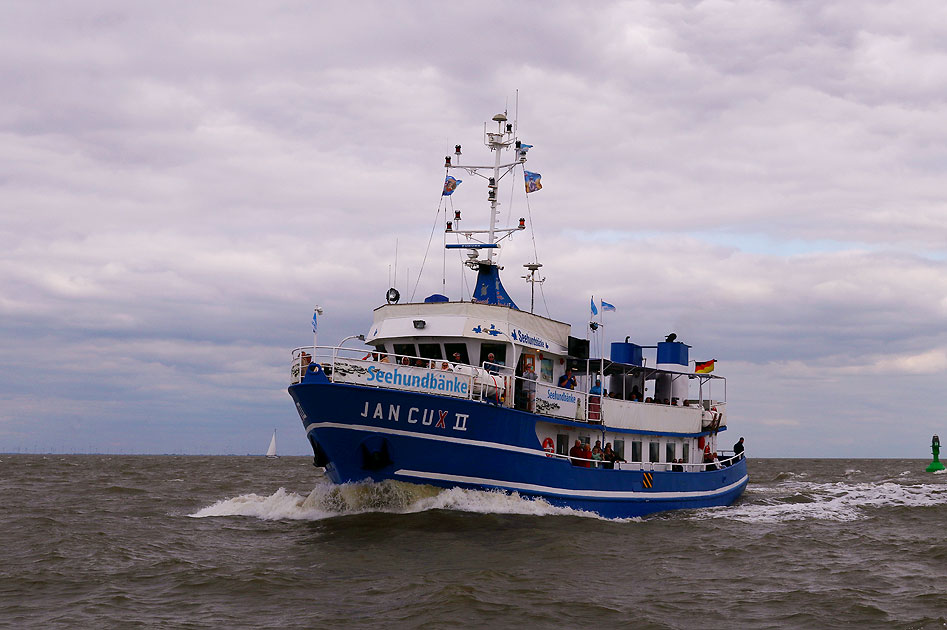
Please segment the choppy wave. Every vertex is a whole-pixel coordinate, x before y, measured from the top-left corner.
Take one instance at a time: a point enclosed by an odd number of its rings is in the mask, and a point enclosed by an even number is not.
[[[764,494],[769,495],[757,502],[740,504],[727,508],[712,508],[698,511],[693,517],[700,519],[709,518],[725,518],[751,523],[770,523],[811,519],[841,521],[859,520],[870,516],[872,509],[898,507],[928,507],[947,504],[947,486],[936,484],[904,485],[892,482],[874,483],[811,483],[795,482],[782,484],[763,494],[754,489],[754,495]],[[772,490],[779,490],[778,496],[772,496]]]
[[[533,515],[538,516],[552,515],[602,518],[593,513],[555,506],[541,499],[524,497],[518,494],[499,491],[480,491],[457,488],[446,489],[394,481],[387,481],[379,483],[364,482],[335,485],[328,483],[317,485],[307,497],[281,488],[269,496],[247,494],[219,501],[190,515],[195,518],[238,516],[254,517],[264,520],[320,520],[339,516],[371,512],[414,513],[437,509],[481,513]]]

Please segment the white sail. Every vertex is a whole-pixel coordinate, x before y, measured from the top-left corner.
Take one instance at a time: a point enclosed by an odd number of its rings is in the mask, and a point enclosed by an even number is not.
[[[276,430],[274,430],[272,438],[268,449],[266,453],[266,457],[274,458],[277,457],[276,450]]]

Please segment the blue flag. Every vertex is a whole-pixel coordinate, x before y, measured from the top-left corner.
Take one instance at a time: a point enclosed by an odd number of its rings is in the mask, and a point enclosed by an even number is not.
[[[598,313],[598,309],[595,304],[594,300],[594,296],[592,299],[591,297],[590,303],[591,311],[592,315],[597,315]]]
[[[317,333],[317,312],[314,311],[312,321],[312,327],[313,333]]]
[[[527,193],[535,192],[542,189],[541,176],[539,173],[530,172],[524,170],[525,184]]]
[[[462,182],[462,180],[458,180],[451,176],[447,176],[445,182],[443,191],[441,196],[450,196]]]
[[[616,307],[613,305],[604,301],[605,300],[601,300],[601,305],[603,313],[604,312],[612,311],[616,311]]]

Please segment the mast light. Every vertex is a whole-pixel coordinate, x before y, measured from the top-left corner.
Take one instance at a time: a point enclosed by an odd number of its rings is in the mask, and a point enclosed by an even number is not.
[[[446,167],[450,167],[451,165],[451,157],[449,156],[445,156],[445,165]]]
[[[525,218],[520,216],[518,229],[525,229]]]
[[[447,221],[446,226],[446,231],[449,232],[453,231],[453,225],[451,221]]]
[[[461,155],[461,145],[459,144],[457,145],[455,145],[455,154],[457,155]]]
[[[455,210],[454,213],[454,217],[455,221],[460,221],[461,219],[461,211],[459,210]]]

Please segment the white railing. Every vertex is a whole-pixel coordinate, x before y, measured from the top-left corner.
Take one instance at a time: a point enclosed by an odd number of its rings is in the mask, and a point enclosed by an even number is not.
[[[654,462],[628,462],[620,461],[614,462],[614,469],[625,471],[640,471],[653,472],[657,471],[688,472],[697,472],[718,470],[738,462],[744,456],[741,454],[718,460],[714,462],[700,463]],[[571,461],[586,462],[590,464],[589,468],[598,468],[609,469],[605,464],[610,463],[606,460],[578,457],[556,453],[545,452],[547,457]]]
[[[485,362],[479,366],[417,356],[379,352],[375,350],[328,346],[305,346],[294,349],[292,355],[291,384],[299,384],[312,362],[320,364],[330,381],[464,398],[527,411],[549,417],[593,424],[605,424],[609,410],[619,414],[623,405],[693,410],[693,405],[674,406],[658,403],[623,401],[556,386],[514,375],[509,367]],[[688,464],[695,467],[703,464]]]

